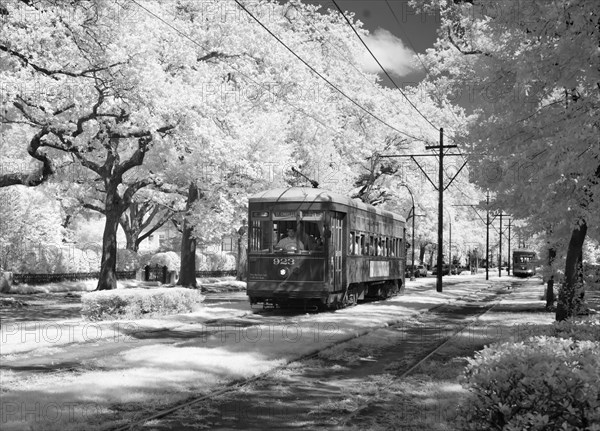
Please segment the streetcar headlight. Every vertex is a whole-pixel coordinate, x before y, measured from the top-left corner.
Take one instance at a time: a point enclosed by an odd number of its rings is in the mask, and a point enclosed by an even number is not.
[[[280,276],[284,277],[288,275],[289,274],[289,270],[286,268],[282,268],[279,270]]]

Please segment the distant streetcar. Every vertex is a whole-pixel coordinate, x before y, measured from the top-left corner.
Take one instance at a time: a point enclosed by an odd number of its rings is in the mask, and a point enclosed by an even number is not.
[[[513,250],[513,276],[528,277],[535,275],[536,253],[530,250]]]
[[[251,304],[261,303],[265,306],[300,307],[309,310],[341,308],[366,298],[386,298],[404,290],[405,254],[405,221],[403,217],[374,207],[338,194],[319,189],[294,187],[269,190],[249,198],[248,270],[247,291]]]

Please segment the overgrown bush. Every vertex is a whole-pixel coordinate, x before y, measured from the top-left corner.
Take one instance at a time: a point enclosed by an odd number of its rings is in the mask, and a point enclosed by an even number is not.
[[[162,315],[177,314],[195,311],[199,308],[205,297],[197,290],[178,288],[165,288],[147,289],[138,288],[134,289],[121,289],[106,291],[92,292],[82,295],[82,315],[86,318],[93,321],[103,320],[132,319],[147,318]]]
[[[16,273],[30,273],[43,274],[81,272],[91,272],[98,271],[100,267],[101,253],[101,247],[96,244],[31,244],[24,242],[24,243],[10,246],[8,257],[5,263],[7,269],[11,269]]]
[[[600,342],[600,320],[596,317],[587,318],[569,319],[560,322],[556,322],[552,325],[550,334],[549,335],[561,338],[570,338],[574,340],[587,341],[593,341]]]
[[[236,260],[234,255],[220,251],[219,252],[209,253],[196,252],[196,271],[224,271],[236,269]]]
[[[460,382],[469,390],[470,395],[460,410],[465,430],[479,430],[485,429],[510,431],[532,430],[600,430],[600,344],[592,341],[575,341],[568,339],[541,336],[529,338],[526,342],[494,344],[485,348],[471,359]]]
[[[150,260],[148,264],[153,267],[158,265],[160,267],[167,266],[169,271],[179,271],[180,269],[181,261],[179,256],[176,252],[170,251],[168,252],[163,252],[155,254]]]
[[[131,250],[125,249],[118,249],[117,252],[117,264],[116,262],[117,271],[137,271],[140,267],[140,258],[139,254]]]
[[[584,264],[584,279],[586,286],[586,290],[600,291],[600,264]]]

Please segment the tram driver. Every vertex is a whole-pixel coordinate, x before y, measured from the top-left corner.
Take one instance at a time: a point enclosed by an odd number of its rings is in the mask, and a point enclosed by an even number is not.
[[[298,238],[296,238],[296,230],[292,228],[287,228],[287,236],[283,238],[276,244],[276,248],[280,248],[286,251],[304,250],[304,245],[302,241]]]

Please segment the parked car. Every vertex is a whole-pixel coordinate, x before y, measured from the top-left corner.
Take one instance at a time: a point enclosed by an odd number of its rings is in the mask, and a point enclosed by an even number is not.
[[[423,265],[415,265],[414,276],[417,277],[423,277],[427,276],[427,270],[425,266]],[[408,264],[406,267],[405,274],[406,277],[410,277],[412,274],[412,265]]]
[[[443,264],[442,269],[442,277],[443,275],[447,275],[450,273],[450,269],[448,264]],[[437,265],[433,265],[435,266],[432,266],[432,275],[437,275]]]
[[[413,268],[411,264],[407,264],[405,270],[405,277],[411,277],[413,273]],[[419,277],[419,275],[417,270],[417,266],[415,264],[415,271],[414,275],[415,277]]]
[[[452,267],[451,273],[454,275],[460,275],[463,270],[463,268],[457,265]]]

